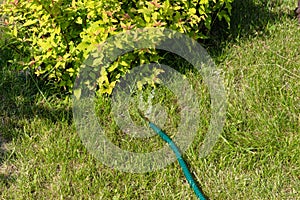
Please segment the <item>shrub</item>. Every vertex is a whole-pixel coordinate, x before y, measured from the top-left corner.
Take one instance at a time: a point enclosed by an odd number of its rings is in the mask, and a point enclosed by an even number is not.
[[[118,0],[22,0],[8,0],[0,7],[5,26],[9,29],[9,34],[17,41],[14,45],[24,56],[19,62],[22,69],[30,69],[39,77],[54,82],[56,86],[70,92],[72,91],[73,82],[79,70],[81,63],[86,59],[88,54],[95,49],[98,44],[104,41],[110,36],[126,30],[147,27],[166,27],[184,33],[197,40],[205,39],[209,38],[211,26],[215,19],[223,21],[229,25],[232,0],[155,0],[151,1],[139,0],[118,1]],[[129,59],[131,59],[141,63],[157,61],[159,57],[155,51],[149,51],[148,56],[143,52],[134,52],[128,55],[123,56],[114,63],[114,69],[104,75],[105,76],[100,83],[100,89],[102,93],[110,93],[116,81],[129,69],[133,66]],[[140,59],[134,59],[138,54]],[[113,72],[113,76],[109,74]]]

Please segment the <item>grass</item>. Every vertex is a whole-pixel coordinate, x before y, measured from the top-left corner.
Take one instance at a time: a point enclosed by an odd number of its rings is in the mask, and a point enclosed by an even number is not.
[[[198,158],[199,146],[208,127],[209,119],[204,117],[201,122],[202,126],[197,137],[184,155],[200,187],[210,199],[299,199],[300,183],[300,114],[300,82],[299,26],[289,13],[296,6],[290,1],[267,1],[236,1],[231,30],[226,40],[219,39],[215,44],[206,45],[225,77],[228,103],[226,123],[221,137],[211,153],[205,158]],[[0,199],[195,199],[193,192],[187,183],[177,163],[173,163],[162,170],[140,174],[127,173],[106,167],[97,160],[87,151],[76,132],[72,117],[71,102],[62,100],[48,94],[41,83],[36,83],[31,79],[2,65],[0,72],[0,141],[1,145],[0,156]],[[104,125],[112,130],[117,127],[108,120],[109,108],[107,101],[99,100],[99,118]],[[128,149],[133,148],[124,137],[119,143]],[[204,116],[209,110],[206,98],[202,103]],[[194,85],[205,92],[201,84],[195,81]],[[118,141],[120,132],[111,136]],[[154,139],[153,148],[159,145]],[[141,145],[134,149],[138,151]]]

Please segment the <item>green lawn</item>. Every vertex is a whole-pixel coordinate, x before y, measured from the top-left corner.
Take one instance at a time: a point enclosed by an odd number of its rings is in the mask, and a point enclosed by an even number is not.
[[[184,156],[205,195],[210,199],[300,199],[300,54],[299,25],[292,15],[296,2],[286,0],[276,1],[245,1],[236,2],[229,36],[224,39],[217,35],[223,32],[215,29],[216,40],[206,46],[225,78],[225,85],[227,92],[228,107],[225,126],[221,136],[212,152],[206,158],[199,158],[199,147],[209,123],[209,114],[203,113],[199,134]],[[106,167],[88,153],[76,132],[72,117],[72,107],[70,99],[62,100],[51,95],[50,91],[29,76],[11,71],[5,66],[1,66],[0,75],[0,199],[196,199],[192,190],[186,181],[177,162],[161,170],[142,174],[127,173]],[[109,101],[98,101],[102,113],[99,117],[104,127],[111,131],[112,140],[117,140],[118,132],[113,135],[116,128],[109,115]],[[122,141],[117,141],[126,148],[140,149]],[[203,111],[209,111],[209,102],[207,98],[203,103]],[[197,77],[192,76],[193,84],[197,87]],[[155,140],[153,149],[162,144]],[[172,128],[166,130],[171,136]]]

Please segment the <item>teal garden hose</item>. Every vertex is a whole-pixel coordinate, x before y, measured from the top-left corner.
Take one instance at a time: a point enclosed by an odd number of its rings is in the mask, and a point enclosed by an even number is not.
[[[184,160],[181,155],[180,151],[176,145],[169,136],[165,133],[158,127],[153,123],[148,120],[148,118],[143,115],[139,109],[139,113],[143,119],[145,119],[148,123],[149,127],[163,139],[170,147],[175,154],[178,161],[187,180],[189,184],[193,190],[198,199],[202,200],[206,200],[206,199],[200,190],[195,181]]]

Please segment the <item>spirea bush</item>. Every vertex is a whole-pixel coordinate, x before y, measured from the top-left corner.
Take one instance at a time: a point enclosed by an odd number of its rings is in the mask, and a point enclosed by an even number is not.
[[[232,0],[155,0],[151,1],[145,0],[66,0],[4,0],[4,2],[0,7],[0,17],[4,18],[3,22],[8,31],[8,33],[14,40],[13,46],[19,53],[22,52],[22,60],[18,60],[20,68],[30,70],[37,76],[43,79],[54,83],[56,87],[71,92],[73,83],[82,63],[92,51],[109,37],[123,31],[140,28],[149,27],[165,27],[188,35],[197,40],[209,38],[212,23],[217,20],[222,21],[228,25],[230,21],[231,6]],[[158,61],[161,57],[153,50],[141,50],[123,56],[115,62],[107,73],[102,73],[100,78],[99,85],[100,93],[111,93],[113,87],[118,79],[128,71],[134,65]]]

